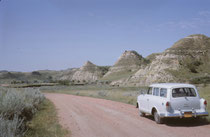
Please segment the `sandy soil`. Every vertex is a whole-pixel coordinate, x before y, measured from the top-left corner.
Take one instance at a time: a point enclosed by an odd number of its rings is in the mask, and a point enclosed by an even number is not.
[[[151,117],[140,117],[138,114],[138,109],[135,108],[135,106],[117,102],[106,100],[87,97],[76,96],[63,94],[46,94],[46,97],[52,101],[55,105],[58,110],[58,114],[62,125],[70,130],[72,137],[210,137],[210,125],[202,121],[182,120],[177,119],[167,120],[165,124],[160,125],[155,123]]]

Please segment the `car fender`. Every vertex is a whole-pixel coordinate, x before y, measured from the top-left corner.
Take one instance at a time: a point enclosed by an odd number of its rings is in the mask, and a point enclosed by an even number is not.
[[[156,106],[153,106],[150,112],[151,112],[152,116],[153,114],[154,108],[156,110],[159,115],[160,113]]]

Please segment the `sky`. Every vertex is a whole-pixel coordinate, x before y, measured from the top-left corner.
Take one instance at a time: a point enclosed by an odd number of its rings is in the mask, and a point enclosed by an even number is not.
[[[0,70],[19,71],[27,72],[37,70],[61,70],[69,68],[81,67],[88,59],[96,65],[113,65],[125,50],[134,50],[145,57],[153,53],[162,52],[166,49],[171,47],[178,40],[192,34],[203,34],[210,37],[210,0],[0,0]]]

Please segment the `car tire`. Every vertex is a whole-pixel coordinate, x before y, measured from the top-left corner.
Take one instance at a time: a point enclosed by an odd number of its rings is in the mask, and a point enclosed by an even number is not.
[[[137,102],[136,104],[136,108],[140,107],[139,106]]]
[[[154,119],[157,124],[163,124],[163,118],[161,118],[157,112],[156,110],[154,113]]]

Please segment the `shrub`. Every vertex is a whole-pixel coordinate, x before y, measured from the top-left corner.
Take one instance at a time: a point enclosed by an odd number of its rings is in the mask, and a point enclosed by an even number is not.
[[[0,137],[19,137],[23,136],[24,129],[23,124],[23,119],[18,118],[17,114],[12,120],[9,120],[5,119],[1,114],[0,119]]]
[[[66,85],[66,86],[70,85],[70,81],[68,80],[60,80],[57,82],[61,85]]]
[[[41,73],[37,71],[34,71],[33,70],[32,75],[41,76]]]
[[[24,90],[8,89],[4,89],[0,88],[0,137],[18,137],[23,135],[24,128],[25,124],[26,121],[30,120],[35,113],[38,109],[39,104],[45,99],[44,95],[37,89],[28,88]]]
[[[103,91],[98,91],[98,96],[105,97],[107,96],[107,92]]]
[[[18,91],[14,89],[9,89],[0,93],[1,97],[0,98],[0,113],[8,117],[8,118],[12,118],[15,115],[17,115],[21,117],[26,119],[30,119],[31,115],[35,113],[37,109],[39,104],[44,100],[44,95],[37,89],[32,89],[28,88],[23,91]]]
[[[208,76],[202,76],[204,77],[200,76],[202,77],[196,77],[191,79],[190,82],[190,83],[195,84],[209,84],[210,82],[210,77]]]

